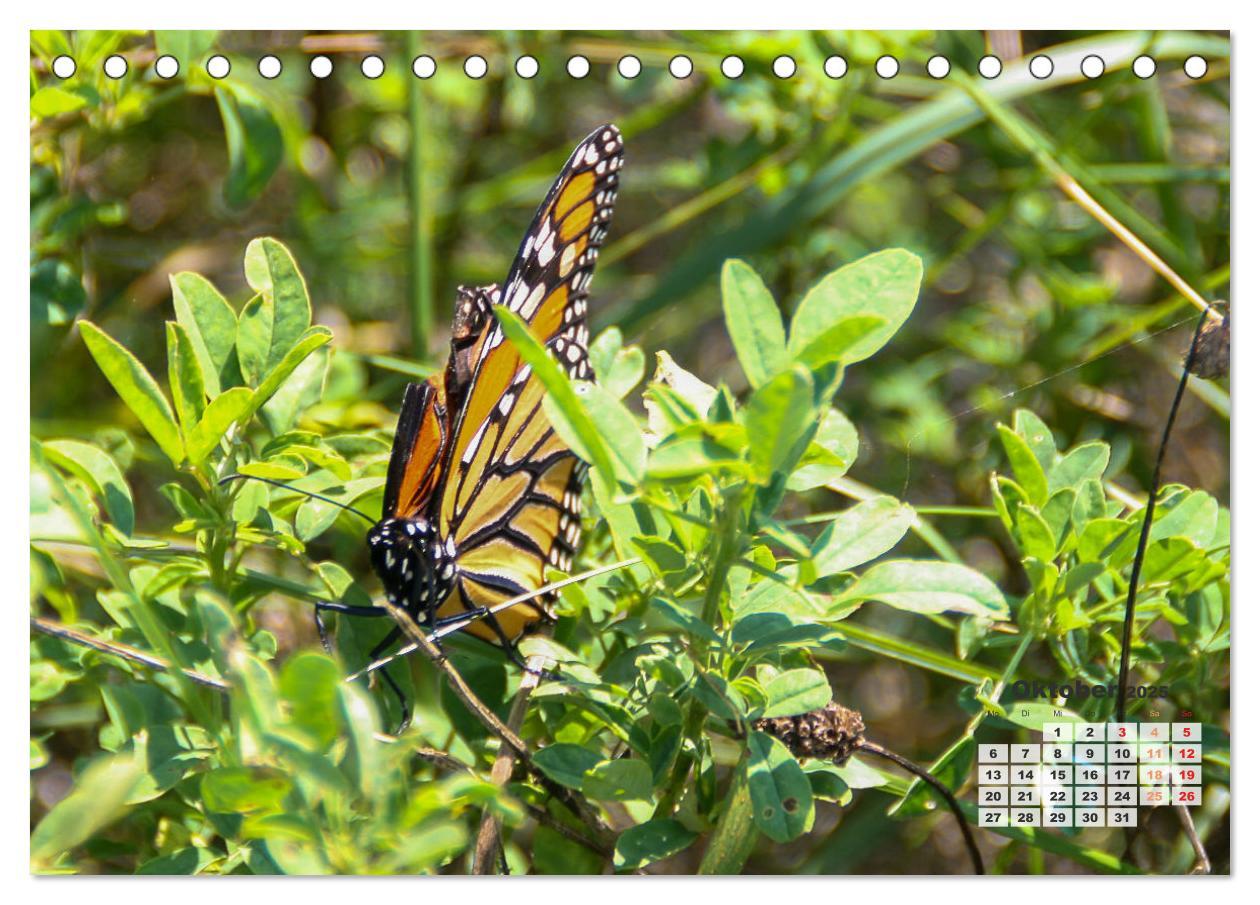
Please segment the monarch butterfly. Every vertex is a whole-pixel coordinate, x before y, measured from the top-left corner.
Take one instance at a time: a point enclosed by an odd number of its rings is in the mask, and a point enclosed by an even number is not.
[[[579,502],[585,466],[554,431],[542,407],[544,387],[504,335],[490,309],[501,304],[520,316],[572,379],[589,380],[587,298],[595,262],[612,216],[623,155],[623,140],[616,125],[599,126],[577,145],[534,216],[503,284],[458,290],[448,362],[443,373],[406,387],[386,477],[382,518],[366,533],[371,564],[383,583],[386,598],[431,629],[481,615],[467,631],[502,646],[519,662],[513,644],[529,627],[552,618],[547,595],[492,614],[489,608],[542,587],[547,566],[568,570],[581,532]],[[319,608],[370,616],[386,615],[384,608],[322,603]],[[370,654],[374,659],[399,638],[397,627]]]

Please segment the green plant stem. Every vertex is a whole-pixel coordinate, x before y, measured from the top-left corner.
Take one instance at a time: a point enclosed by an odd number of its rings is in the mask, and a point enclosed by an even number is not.
[[[702,875],[730,875],[739,873],[751,854],[760,833],[753,820],[752,804],[747,782],[745,759],[741,759],[733,771],[726,799],[698,871]]]

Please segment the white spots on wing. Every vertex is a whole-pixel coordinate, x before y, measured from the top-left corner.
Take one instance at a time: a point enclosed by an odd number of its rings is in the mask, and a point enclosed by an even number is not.
[[[567,278],[573,267],[576,257],[576,246],[570,242],[565,248],[561,255],[559,267],[559,274],[561,279]]]
[[[456,555],[456,548],[453,538],[448,538],[445,542],[445,549],[448,556],[453,559]]]
[[[567,360],[571,363],[575,363],[580,357],[583,351],[575,343],[568,346],[566,354]]]
[[[479,427],[476,433],[469,444],[463,456],[462,461],[465,465],[470,463],[475,456],[481,443],[489,422],[487,418]]]
[[[542,300],[546,287],[544,283],[541,282],[535,285],[519,311],[522,317],[526,319],[532,318],[539,304]]]
[[[511,410],[515,399],[515,394],[509,392],[502,395],[498,407],[498,411],[503,417],[507,417]]]
[[[443,579],[450,579],[454,573],[454,564],[449,562],[443,567],[441,575]]]
[[[587,165],[592,165],[596,163],[599,158],[599,152],[593,143],[592,145],[587,146],[583,158]]]
[[[416,532],[416,524],[413,522],[407,522],[405,529],[408,535],[414,536]]]
[[[515,312],[519,312],[527,292],[528,288],[523,281],[518,280],[514,286],[512,292],[509,297],[508,305],[509,309]]]
[[[541,244],[537,251],[537,259],[540,266],[545,266],[554,258],[556,253],[554,241],[555,237],[555,233],[549,233],[546,239],[545,243]]]

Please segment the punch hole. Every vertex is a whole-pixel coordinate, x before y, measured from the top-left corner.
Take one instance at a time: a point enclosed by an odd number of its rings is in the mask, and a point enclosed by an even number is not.
[[[181,68],[179,62],[173,55],[162,55],[155,60],[154,67],[155,72],[161,79],[170,79],[176,76]]]
[[[1054,68],[1052,60],[1046,55],[1039,54],[1033,57],[1029,63],[1029,71],[1035,78],[1043,80],[1049,77],[1053,72]]]
[[[537,59],[531,55],[523,55],[516,60],[515,66],[515,70],[518,76],[525,79],[531,79],[535,77],[540,70],[540,65]]]
[[[279,76],[282,70],[282,63],[275,55],[266,55],[258,60],[258,70],[260,75],[266,79],[274,79]]]
[[[1156,61],[1148,55],[1141,55],[1134,60],[1132,66],[1133,73],[1140,79],[1149,79],[1156,73],[1157,67]]]
[[[630,55],[621,57],[617,64],[617,70],[620,76],[627,79],[632,79],[637,77],[642,72],[642,65],[640,60],[636,56]]]
[[[1084,76],[1089,79],[1095,79],[1101,76],[1105,71],[1105,61],[1099,56],[1094,53],[1085,57],[1081,63],[1081,71]]]
[[[736,79],[742,76],[745,68],[744,62],[739,56],[733,55],[729,55],[722,59],[720,68],[724,76],[730,79]]]
[[[221,79],[226,77],[230,73],[231,67],[230,61],[224,55],[214,55],[207,60],[206,65],[206,71],[209,76],[215,79]]]
[[[982,78],[991,79],[997,78],[1001,74],[1002,68],[1001,60],[996,55],[986,55],[979,60],[977,69]]]
[[[52,62],[51,68],[54,75],[60,79],[67,79],[73,76],[77,69],[77,65],[72,57],[65,55],[58,55]]]
[[[794,59],[788,55],[780,55],[773,60],[772,67],[773,72],[779,79],[787,79],[792,77],[796,71],[796,64]]]
[[[128,65],[126,59],[119,55],[115,54],[108,57],[104,62],[103,69],[106,76],[115,80],[120,79],[125,76],[128,70]]]
[[[685,55],[676,55],[669,61],[669,72],[677,79],[683,79],[689,77],[693,71],[693,64],[690,58]]]
[[[466,76],[474,80],[478,80],[484,77],[488,71],[488,64],[485,58],[479,55],[474,54],[467,57],[464,62],[463,69]]]
[[[933,79],[942,79],[948,76],[951,69],[951,65],[948,59],[942,55],[936,55],[929,59],[926,65],[926,71]]]
[[[833,55],[827,58],[824,62],[824,74],[833,79],[839,79],[845,76],[848,70],[847,60],[843,56]]]
[[[574,55],[569,58],[566,65],[566,69],[568,73],[572,78],[579,79],[585,78],[590,72],[590,63],[588,59],[581,55]]]
[[[312,76],[318,79],[324,79],[330,76],[333,70],[333,64],[331,59],[324,55],[318,55],[310,60],[309,65],[309,70]]]
[[[368,55],[363,58],[360,65],[361,72],[367,78],[373,80],[378,78],[384,73],[385,67],[384,59],[376,55]]]
[[[1207,62],[1202,56],[1196,55],[1192,55],[1185,60],[1183,66],[1183,70],[1188,77],[1195,80],[1201,79],[1207,74],[1208,68]]]
[[[898,74],[900,66],[896,58],[891,55],[883,55],[877,59],[874,67],[877,75],[883,79],[890,79],[894,77]]]
[[[432,78],[436,71],[436,64],[433,58],[428,55],[423,54],[416,56],[412,62],[412,72],[417,78],[424,79]]]

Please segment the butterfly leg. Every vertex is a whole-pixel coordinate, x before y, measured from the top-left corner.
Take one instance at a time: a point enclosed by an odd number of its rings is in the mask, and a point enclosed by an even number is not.
[[[409,726],[411,719],[410,706],[404,693],[394,678],[389,674],[388,667],[382,667],[378,670],[398,700],[401,713],[400,723],[393,734],[400,735]],[[400,627],[394,626],[391,630],[369,653],[370,662],[374,662],[379,659],[383,653],[397,642],[403,632]]]
[[[333,650],[331,640],[322,616],[325,611],[336,612],[363,617],[379,617],[388,614],[383,608],[368,606],[357,606],[334,602],[316,601],[314,605],[314,620],[322,646],[326,653],[332,654]]]

